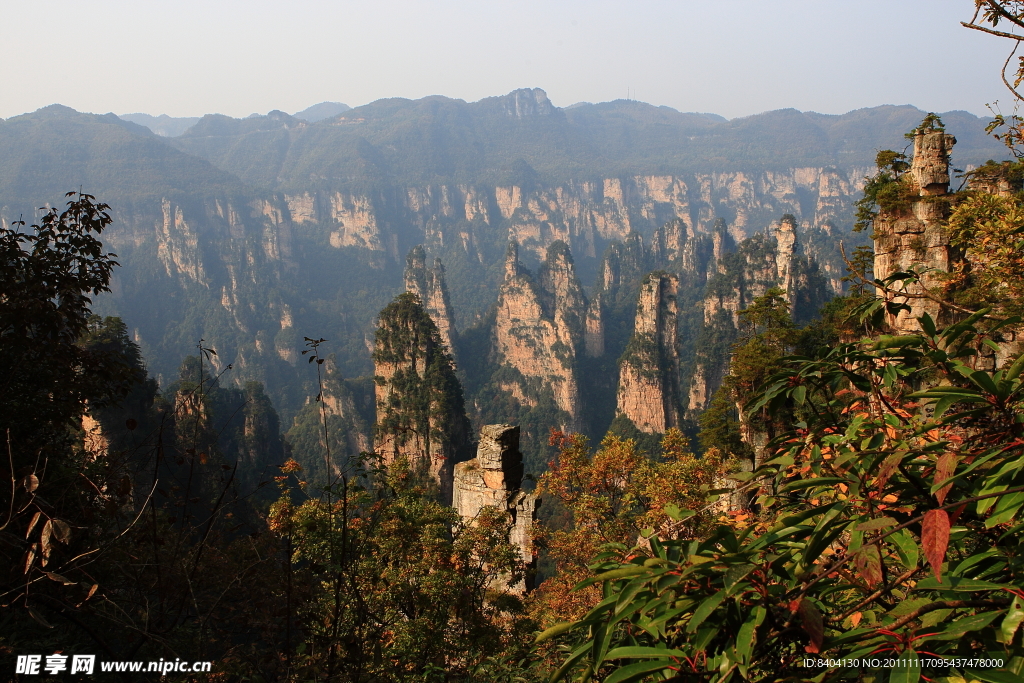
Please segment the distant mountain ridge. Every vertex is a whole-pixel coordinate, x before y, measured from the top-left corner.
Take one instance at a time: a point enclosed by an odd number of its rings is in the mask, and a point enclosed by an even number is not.
[[[397,98],[380,100],[305,126],[281,119],[282,111],[243,120],[209,114],[171,144],[240,176],[246,183],[272,190],[356,188],[384,183],[404,185],[440,182],[514,184],[532,180],[548,183],[630,174],[674,174],[697,171],[774,170],[797,167],[871,167],[876,151],[901,143],[903,133],[917,125],[926,113],[910,105],[872,107],[834,116],[786,109],[730,120],[711,114],[685,113],[632,100],[577,105],[565,110],[553,106],[542,89],[536,87],[469,103],[436,95],[416,100]],[[960,110],[941,114],[949,129],[958,131],[957,163],[978,164],[1004,153],[999,144],[984,134],[985,120]]]
[[[196,124],[202,117],[173,117],[163,114],[158,116],[142,113],[132,113],[119,115],[122,120],[129,121],[148,128],[153,132],[163,137],[177,137]],[[348,105],[337,102],[320,102],[294,114],[295,118],[308,122],[314,122],[333,117],[350,109]]]

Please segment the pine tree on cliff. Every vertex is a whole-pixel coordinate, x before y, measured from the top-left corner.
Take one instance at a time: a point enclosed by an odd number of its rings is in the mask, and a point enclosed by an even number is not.
[[[398,296],[380,312],[374,351],[377,416],[375,431],[375,450],[387,464],[404,457],[413,468],[424,468],[439,485],[444,498],[450,498],[453,462],[465,456],[469,440],[469,424],[465,412],[462,388],[455,374],[453,361],[444,344],[437,327],[424,309],[418,297],[407,292]]]

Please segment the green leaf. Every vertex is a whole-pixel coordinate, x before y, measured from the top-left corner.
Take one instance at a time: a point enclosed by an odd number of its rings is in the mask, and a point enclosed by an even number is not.
[[[565,632],[569,630],[575,626],[575,622],[560,622],[540,633],[535,639],[535,643],[541,643]]]
[[[730,591],[744,578],[757,568],[751,564],[738,564],[729,567],[724,576],[724,582],[726,589]]]
[[[833,477],[821,477],[812,479],[802,479],[791,482],[784,486],[780,492],[786,492],[819,486],[826,486],[831,487],[840,483],[849,483],[845,478]]]
[[[671,660],[659,660],[634,663],[618,669],[604,679],[604,683],[629,683],[642,680],[650,674],[654,672],[661,671],[676,663]]]
[[[1000,629],[1004,644],[1008,646],[1012,643],[1016,632],[1022,621],[1024,621],[1024,603],[1020,596],[1016,596],[1008,610],[1006,616],[1002,622]]]
[[[648,568],[641,565],[629,565],[608,571],[586,579],[573,588],[573,591],[580,590],[585,587],[599,582],[630,577],[651,571]]]
[[[695,632],[702,622],[722,603],[726,596],[726,590],[720,590],[713,595],[703,600],[700,605],[694,612],[687,625],[687,632],[691,633]]]
[[[576,648],[559,669],[554,672],[549,679],[549,683],[555,683],[565,677],[566,675],[577,662],[584,657],[591,648],[591,643],[588,641]]]
[[[919,556],[919,550],[917,542],[912,535],[907,529],[904,529],[892,534],[887,538],[896,546],[897,552],[903,565],[908,569],[913,569],[918,566]]]
[[[1024,491],[1000,497],[992,515],[985,520],[985,526],[988,528],[1011,521],[1017,514],[1022,505],[1024,505]]]
[[[1004,376],[1006,380],[1012,380],[1018,378],[1024,370],[1024,354],[1021,354],[1005,372]]]
[[[964,592],[969,592],[989,590],[1004,590],[1012,586],[979,580],[967,579],[955,576],[946,576],[940,584],[934,577],[930,576],[923,579],[916,584],[915,590],[948,590]]]
[[[696,512],[688,509],[682,510],[674,503],[669,503],[662,509],[669,517],[675,521],[681,521],[693,516],[697,513]]]
[[[1002,614],[1001,610],[986,612],[965,616],[943,624],[940,631],[927,637],[922,638],[922,640],[944,640],[960,638],[967,633],[980,631],[988,626]]]
[[[889,683],[918,683],[921,677],[920,666],[918,662],[918,655],[913,649],[907,648],[900,656],[896,665],[891,671],[889,678]]]
[[[619,592],[614,613],[614,616],[621,617],[624,613],[632,608],[634,610],[642,606],[641,604],[632,604],[636,595],[648,588],[647,582],[649,577],[638,577],[629,583]]]
[[[919,344],[924,340],[920,335],[904,335],[900,336],[880,335],[878,339],[872,346],[872,350],[880,350],[907,346]]]
[[[608,652],[605,658],[606,661],[611,660],[633,658],[662,658],[685,657],[687,653],[677,650],[670,649],[663,647],[629,646],[616,648]]]
[[[756,630],[764,620],[766,613],[766,609],[762,606],[758,605],[751,612],[747,619],[741,627],[737,635],[736,644],[736,650],[741,662],[746,663],[750,662],[750,656],[756,641]]]
[[[998,395],[998,389],[990,375],[983,371],[977,370],[966,375],[975,385],[979,387],[985,392],[992,395]]]

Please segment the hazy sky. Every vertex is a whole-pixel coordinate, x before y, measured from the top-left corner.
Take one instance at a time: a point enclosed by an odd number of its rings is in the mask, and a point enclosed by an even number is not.
[[[82,111],[195,116],[213,112],[236,116],[278,109],[293,112],[327,99],[356,106],[384,97],[416,98],[437,93],[470,101],[524,87],[543,87],[556,105],[613,100],[627,96],[684,111],[715,112],[731,118],[787,107],[830,113],[883,104],[912,104],[933,112],[960,108],[983,115],[987,101],[1009,101],[997,76],[1011,44],[961,27],[958,22],[970,18],[973,0],[408,0],[162,0],[0,0],[4,42],[0,60],[0,117],[8,117],[58,102]]]

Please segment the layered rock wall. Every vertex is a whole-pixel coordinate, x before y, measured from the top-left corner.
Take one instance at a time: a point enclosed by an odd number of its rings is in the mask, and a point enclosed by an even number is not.
[[[291,193],[283,196],[289,217],[297,224],[314,222],[328,225],[331,245],[337,247],[357,247],[373,251],[391,253],[398,237],[411,233],[416,241],[441,246],[459,242],[474,257],[481,256],[478,246],[496,228],[541,259],[550,243],[562,239],[580,256],[596,257],[601,241],[625,238],[632,230],[649,234],[668,221],[679,220],[690,235],[713,233],[717,217],[727,216],[733,237],[738,241],[767,226],[777,216],[788,213],[798,216],[801,224],[815,226],[842,219],[862,186],[863,169],[792,168],[784,171],[730,172],[683,175],[637,175],[532,187],[449,184],[396,188],[367,195],[344,191]]]

